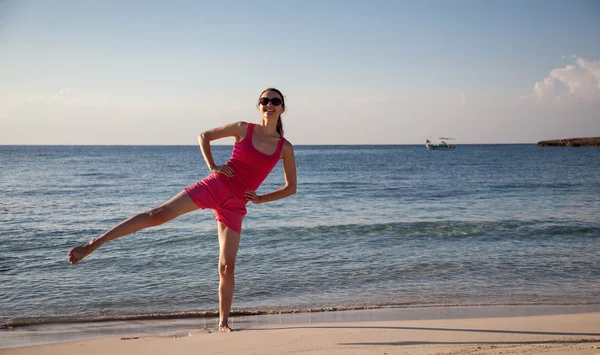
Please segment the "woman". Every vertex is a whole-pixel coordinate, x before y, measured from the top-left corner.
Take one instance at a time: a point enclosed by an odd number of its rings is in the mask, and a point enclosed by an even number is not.
[[[228,319],[231,307],[234,289],[234,273],[235,261],[239,245],[243,218],[246,213],[245,205],[249,201],[256,204],[274,201],[295,194],[297,185],[295,159],[292,143],[283,138],[281,115],[285,110],[284,96],[278,89],[268,88],[261,93],[257,106],[262,118],[260,125],[243,122],[238,122],[203,132],[199,137],[199,143],[206,163],[211,173],[208,177],[188,187],[170,200],[159,206],[126,219],[101,236],[74,248],[68,254],[69,262],[74,265],[105,243],[149,227],[160,225],[178,216],[199,209],[213,208],[217,222],[220,249],[219,264],[219,309],[220,315],[219,330],[229,332]],[[280,159],[283,159],[285,186],[272,192],[258,196],[256,190]],[[231,158],[225,165],[215,165],[209,142],[226,137],[236,137]]]

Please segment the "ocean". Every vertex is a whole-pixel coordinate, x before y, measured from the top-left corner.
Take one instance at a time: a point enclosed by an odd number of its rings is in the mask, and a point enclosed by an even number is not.
[[[402,307],[445,305],[573,305],[600,304],[600,148],[542,148],[532,144],[517,145],[460,145],[452,151],[427,151],[423,145],[295,146],[298,174],[298,194],[269,204],[248,205],[236,267],[236,288],[232,311],[249,314],[397,306]],[[196,211],[160,226],[112,241],[74,267],[66,261],[69,249],[100,235],[125,218],[158,205],[209,174],[198,146],[0,146],[0,325],[162,316],[166,317],[215,316],[218,309],[218,239],[212,210]],[[281,162],[257,192],[264,193],[284,186]],[[213,146],[216,163],[224,163],[231,154],[231,146]]]

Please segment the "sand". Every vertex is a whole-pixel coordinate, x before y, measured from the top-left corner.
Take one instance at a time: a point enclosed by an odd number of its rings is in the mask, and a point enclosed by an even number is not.
[[[176,354],[180,355],[193,354],[596,354],[600,355],[600,312],[586,312],[584,313],[519,316],[504,316],[465,318],[361,321],[355,316],[351,322],[332,322],[310,323],[304,322],[290,323],[290,317],[280,324],[263,324],[248,322],[238,322],[237,331],[230,333],[220,333],[212,326],[184,331],[176,331],[157,334],[131,334],[35,346],[0,349],[1,355],[61,355],[82,354],[86,355],[107,354]],[[501,312],[514,315],[514,308],[504,308]]]

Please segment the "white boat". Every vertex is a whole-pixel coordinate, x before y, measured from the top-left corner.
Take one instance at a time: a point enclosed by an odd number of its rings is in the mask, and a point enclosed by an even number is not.
[[[441,140],[439,144],[435,144],[431,143],[429,139],[426,140],[426,148],[429,150],[442,150],[455,149],[456,145],[449,144],[444,141],[447,140],[453,140],[453,138],[440,137],[439,139]]]

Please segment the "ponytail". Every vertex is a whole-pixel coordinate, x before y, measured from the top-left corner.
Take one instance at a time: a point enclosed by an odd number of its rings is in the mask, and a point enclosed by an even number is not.
[[[282,122],[281,115],[280,115],[278,119],[277,124],[276,130],[278,134],[279,134],[282,138],[284,134]]]

